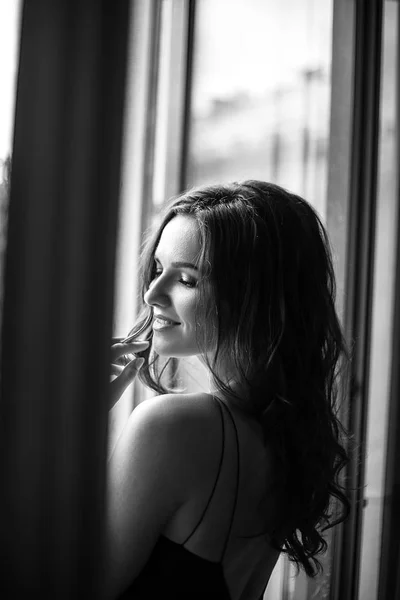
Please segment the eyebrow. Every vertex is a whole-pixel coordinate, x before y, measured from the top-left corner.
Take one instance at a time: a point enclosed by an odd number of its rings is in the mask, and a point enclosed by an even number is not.
[[[189,268],[193,270],[197,271],[199,270],[197,266],[194,264],[189,262],[181,261],[175,261],[170,264],[175,268]],[[158,258],[155,255],[154,259],[159,262],[160,262]]]
[[[198,267],[192,263],[188,262],[180,261],[176,262],[173,262],[171,263],[174,268],[189,268],[198,271]]]

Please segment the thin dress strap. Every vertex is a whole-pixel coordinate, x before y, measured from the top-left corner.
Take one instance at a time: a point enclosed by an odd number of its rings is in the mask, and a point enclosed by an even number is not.
[[[230,418],[234,428],[236,440],[237,452],[237,473],[235,494],[235,498],[228,531],[227,535],[222,552],[221,558],[219,562],[222,563],[224,558],[227,547],[230,537],[237,505],[238,497],[239,484],[240,472],[240,462],[239,439],[238,432],[236,424],[230,409],[221,400],[220,402],[225,408]]]
[[[220,414],[221,419],[222,437],[222,446],[217,475],[210,495],[206,505],[202,513],[198,522],[192,531],[189,535],[184,541],[181,545],[184,546],[195,533],[202,522],[210,504],[212,500],[215,490],[217,486],[221,471],[225,449],[225,428],[224,419],[220,403],[216,401]]]

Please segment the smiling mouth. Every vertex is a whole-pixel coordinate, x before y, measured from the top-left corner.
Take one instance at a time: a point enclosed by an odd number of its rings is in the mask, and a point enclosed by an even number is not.
[[[161,317],[156,317],[153,322],[153,330],[158,331],[174,327],[180,325],[180,323],[176,322],[160,316]]]

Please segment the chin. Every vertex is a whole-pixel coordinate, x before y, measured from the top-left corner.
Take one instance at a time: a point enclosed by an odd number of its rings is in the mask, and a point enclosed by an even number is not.
[[[183,345],[179,345],[163,343],[157,343],[157,341],[153,340],[152,349],[160,356],[166,358],[181,358],[194,356],[198,356],[200,353],[198,348],[188,347],[184,347]]]

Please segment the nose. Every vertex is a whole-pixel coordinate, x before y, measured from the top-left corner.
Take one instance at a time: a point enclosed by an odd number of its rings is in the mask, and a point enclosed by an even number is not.
[[[146,304],[152,307],[156,306],[161,307],[165,307],[170,304],[170,300],[167,291],[162,275],[157,279],[152,281],[148,289],[144,295],[144,300]]]

